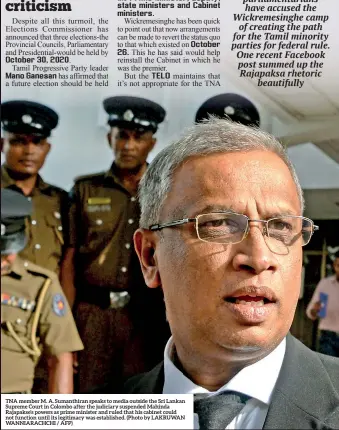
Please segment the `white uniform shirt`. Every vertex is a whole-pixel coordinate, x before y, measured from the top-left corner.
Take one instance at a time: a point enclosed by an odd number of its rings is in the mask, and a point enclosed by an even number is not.
[[[225,429],[262,429],[266,418],[273,391],[280,372],[285,353],[286,345],[286,338],[268,355],[259,361],[242,369],[226,384],[217,391],[211,392],[211,395],[218,394],[224,391],[236,391],[247,395],[252,398],[247,401],[243,409]],[[196,385],[181,372],[173,363],[171,358],[173,355],[173,341],[171,337],[166,346],[164,356],[164,381],[163,394],[185,394],[208,393],[209,391],[202,387]],[[195,413],[194,422],[194,428],[199,430],[198,417]]]

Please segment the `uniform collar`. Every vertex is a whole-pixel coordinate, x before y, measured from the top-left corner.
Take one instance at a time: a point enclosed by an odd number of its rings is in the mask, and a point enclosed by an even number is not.
[[[106,171],[104,175],[105,179],[115,181],[113,182],[120,183],[119,179],[117,175],[117,167],[114,162],[113,162],[109,169]]]
[[[104,176],[105,180],[110,181],[112,181],[120,186],[125,189],[125,188],[120,178],[117,173],[118,173],[118,168],[115,163],[116,162],[113,162],[110,168],[105,172]],[[148,168],[149,163],[146,163],[146,164]]]
[[[219,394],[225,391],[236,391],[247,395],[269,405],[271,400],[272,394],[282,366],[286,348],[286,338],[269,354],[265,357],[257,362],[244,368],[239,372],[226,384],[217,391],[209,394]],[[174,364],[172,360],[174,344],[171,337],[166,346],[164,356],[164,370],[165,376],[164,389],[163,394],[181,394],[210,393],[206,389],[195,384],[180,371]]]
[[[13,273],[18,277],[22,278],[26,273],[26,268],[25,268],[23,260],[18,256],[17,256],[14,262],[11,267],[11,273]]]
[[[12,188],[12,189],[16,188],[18,189],[20,188],[16,185],[16,181],[11,177],[9,173],[8,168],[6,165],[2,165],[1,168],[1,178],[2,186],[7,188],[8,187]],[[36,191],[41,192],[45,192],[49,190],[50,186],[50,185],[45,182],[39,174],[37,178],[36,184],[33,190],[32,194],[34,194]]]

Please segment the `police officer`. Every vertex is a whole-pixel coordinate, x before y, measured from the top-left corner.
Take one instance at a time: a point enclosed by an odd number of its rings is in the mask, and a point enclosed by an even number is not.
[[[252,102],[244,97],[237,94],[229,93],[221,94],[208,99],[201,105],[196,114],[195,122],[200,122],[205,119],[207,119],[210,114],[221,118],[228,117],[233,121],[249,126],[260,126],[260,116],[258,110]]]
[[[18,189],[31,199],[33,204],[33,211],[27,223],[28,244],[19,254],[26,261],[39,265],[58,274],[63,250],[64,239],[63,232],[67,218],[66,209],[68,195],[64,190],[44,182],[39,173],[44,164],[51,147],[48,139],[52,130],[58,125],[58,115],[50,108],[38,103],[22,100],[13,100],[1,104],[2,114],[1,118],[4,135],[2,139],[2,151],[5,156],[5,162],[1,169],[1,187],[14,189]],[[46,362],[43,358],[36,369],[37,374],[33,392],[46,393],[48,388],[47,382],[48,374]]]
[[[87,392],[110,379],[118,393],[122,379],[150,368],[163,355],[161,350],[169,335],[162,296],[154,296],[152,291],[146,288],[133,246],[133,235],[138,226],[140,212],[137,197],[138,184],[147,167],[146,159],[156,142],[154,135],[158,127],[165,117],[165,110],[159,105],[142,97],[110,97],[104,101],[104,108],[109,116],[108,123],[110,127],[108,142],[116,159],[108,171],[83,177],[77,180],[72,191],[72,203],[70,213],[70,247],[66,252],[61,271],[62,285],[69,302],[76,305],[76,321],[85,349],[79,356],[79,392]]]
[[[2,187],[19,188],[27,196],[32,199],[33,209],[28,228],[29,239],[26,248],[20,253],[21,257],[41,266],[58,273],[63,249],[63,230],[66,219],[63,215],[66,211],[67,193],[59,188],[44,182],[39,173],[44,164],[51,147],[48,139],[52,130],[58,125],[58,115],[51,109],[38,103],[27,101],[16,100],[6,102],[1,104],[2,116],[1,120],[4,133],[2,141],[2,151],[5,156],[5,162],[1,169],[1,177]]]
[[[57,276],[53,272],[21,259],[17,254],[26,246],[25,222],[32,212],[32,203],[21,193],[8,189],[1,189],[1,393],[29,393],[32,389],[35,366],[43,348],[49,358],[49,393],[73,393],[73,383],[72,351],[82,350],[83,346],[78,334],[69,306],[62,292]]]

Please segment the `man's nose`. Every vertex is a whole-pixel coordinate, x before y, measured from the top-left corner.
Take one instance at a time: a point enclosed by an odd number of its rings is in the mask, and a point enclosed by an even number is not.
[[[236,248],[236,252],[233,261],[233,267],[237,270],[245,270],[257,275],[266,270],[275,271],[277,268],[277,263],[276,258],[267,245],[264,236],[266,233],[266,225],[259,223],[250,223],[248,233],[246,237],[242,242],[235,244]]]
[[[36,149],[36,145],[33,141],[29,140],[28,139],[25,143],[24,148],[25,153],[29,154],[34,153]]]
[[[127,139],[126,140],[124,145],[124,149],[131,150],[129,149],[134,149],[137,145],[137,139],[135,137],[131,136]]]

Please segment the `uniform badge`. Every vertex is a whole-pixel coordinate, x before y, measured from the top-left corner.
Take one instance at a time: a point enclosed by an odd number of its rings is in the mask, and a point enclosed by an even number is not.
[[[235,114],[235,110],[233,106],[226,106],[224,109],[225,114],[229,115],[233,115]]]
[[[111,198],[109,197],[92,197],[87,199],[87,212],[91,213],[96,212],[110,212],[111,210]]]
[[[87,201],[88,205],[94,205],[109,204],[111,203],[111,199],[110,197],[104,198],[106,197],[91,197],[93,198],[88,198]]]
[[[24,124],[31,124],[33,119],[31,116],[31,115],[30,115],[27,114],[23,115],[21,119]]]
[[[55,294],[53,298],[53,302],[52,304],[53,310],[56,315],[61,317],[65,315],[66,311],[66,306],[64,297],[60,294]]]
[[[132,121],[133,117],[134,119],[134,114],[131,110],[127,110],[123,115],[123,119],[126,121],[130,121],[128,122]]]
[[[35,308],[36,302],[32,300],[29,300],[23,297],[20,297],[12,296],[6,293],[1,293],[1,304],[10,306],[24,310],[31,311]]]

